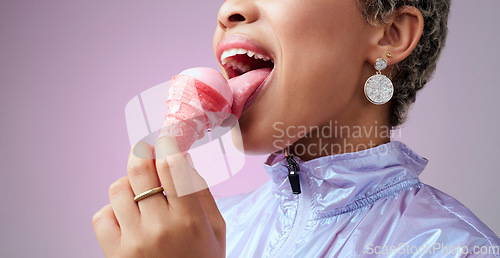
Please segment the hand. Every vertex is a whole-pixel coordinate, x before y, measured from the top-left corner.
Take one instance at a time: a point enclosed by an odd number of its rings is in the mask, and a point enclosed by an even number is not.
[[[154,147],[145,143],[139,143],[130,153],[127,167],[128,177],[123,177],[111,185],[109,192],[110,204],[104,207],[94,215],[93,220],[94,231],[106,257],[225,257],[225,223],[220,213],[204,179],[193,168],[192,161],[188,153],[185,158],[179,151],[174,137],[161,137],[156,143]],[[134,196],[161,185],[164,187],[165,194],[157,193],[138,202],[134,202]],[[156,152],[156,159],[152,156]]]

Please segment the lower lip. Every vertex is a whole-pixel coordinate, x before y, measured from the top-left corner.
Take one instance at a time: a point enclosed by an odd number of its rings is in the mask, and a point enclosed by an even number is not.
[[[262,90],[266,87],[274,73],[274,69],[275,71],[274,67],[273,69],[269,75],[257,88],[247,100],[242,110],[242,114],[244,113],[247,108],[251,105],[258,96]]]

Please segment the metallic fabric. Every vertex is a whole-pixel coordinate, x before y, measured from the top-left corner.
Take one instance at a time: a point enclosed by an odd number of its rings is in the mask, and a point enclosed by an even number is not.
[[[302,194],[293,194],[288,179],[288,173],[283,155],[271,154],[263,166],[272,179],[253,192],[220,199],[216,202],[226,222],[227,257],[426,257],[464,257],[468,255],[481,257],[498,256],[499,238],[469,210],[459,202],[446,194],[420,181],[418,176],[429,162],[415,153],[402,142],[394,141],[377,147],[357,152],[322,157],[305,162],[295,157],[300,169],[299,174]]]

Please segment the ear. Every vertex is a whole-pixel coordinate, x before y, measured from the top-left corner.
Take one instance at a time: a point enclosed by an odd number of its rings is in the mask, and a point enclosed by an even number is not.
[[[403,60],[409,56],[418,43],[423,32],[424,24],[422,13],[417,8],[410,6],[404,6],[397,11],[393,16],[389,17],[389,21],[385,24],[376,27],[376,33],[373,34],[372,42],[372,51],[369,51],[368,62],[373,64],[377,58],[381,57],[387,60],[389,65],[395,64]],[[390,58],[386,55],[390,53]]]

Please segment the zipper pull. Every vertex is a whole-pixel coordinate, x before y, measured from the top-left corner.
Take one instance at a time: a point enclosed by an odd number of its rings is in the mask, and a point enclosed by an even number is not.
[[[292,154],[288,154],[288,152],[286,148],[285,150],[285,156],[287,160],[287,166],[289,173],[288,177],[294,195],[295,194],[299,194],[301,193],[299,176],[297,172],[300,171],[299,167],[297,163],[294,159]]]

